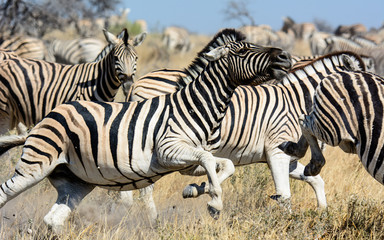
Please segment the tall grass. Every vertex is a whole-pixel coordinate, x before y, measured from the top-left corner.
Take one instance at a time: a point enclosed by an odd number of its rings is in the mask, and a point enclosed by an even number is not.
[[[324,179],[329,207],[325,210],[317,210],[315,194],[309,184],[291,179],[292,211],[287,211],[270,198],[275,192],[271,174],[266,164],[251,165],[237,168],[235,175],[223,183],[224,207],[219,220],[212,220],[205,207],[210,196],[202,196],[196,199],[182,199],[181,192],[186,184],[204,182],[206,177],[189,177],[174,173],[159,180],[155,186],[154,197],[159,213],[159,218],[156,224],[151,224],[147,216],[145,208],[136,192],[134,206],[127,206],[117,201],[115,195],[103,189],[96,189],[86,197],[70,218],[61,234],[55,236],[51,234],[43,222],[43,218],[55,201],[57,195],[53,187],[45,180],[12,200],[1,209],[0,232],[0,239],[109,239],[113,240],[128,239],[282,239],[384,239],[383,200],[384,188],[365,171],[356,156],[347,154],[336,148],[327,147],[325,151],[327,162],[321,174]],[[196,54],[210,39],[206,36],[194,36],[195,50],[183,55],[173,55],[160,48],[159,42],[160,36],[151,36],[138,48],[139,60],[138,76],[159,68],[179,68],[186,67]],[[0,180],[3,181],[12,175],[14,166],[20,155],[20,149],[15,149],[1,158]],[[308,54],[304,44],[300,44],[294,51],[299,55]],[[309,160],[307,155],[301,162],[306,164]]]

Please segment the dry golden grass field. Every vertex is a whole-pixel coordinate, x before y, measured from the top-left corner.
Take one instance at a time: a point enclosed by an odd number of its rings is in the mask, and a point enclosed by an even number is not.
[[[135,204],[129,207],[115,200],[115,195],[102,189],[97,189],[87,196],[70,218],[62,234],[54,237],[49,234],[42,219],[56,200],[56,192],[46,179],[8,203],[1,210],[1,220],[0,239],[88,239],[92,240],[103,239],[113,240],[128,239],[384,239],[384,207],[383,203],[384,187],[371,177],[363,168],[356,156],[343,153],[340,149],[327,147],[325,151],[327,162],[321,173],[324,180],[329,208],[323,211],[317,210],[315,194],[309,185],[299,181],[291,180],[292,204],[291,214],[280,207],[269,197],[275,193],[271,175],[266,164],[257,164],[237,168],[235,175],[223,183],[224,208],[218,220],[212,220],[205,206],[210,196],[203,196],[196,199],[183,199],[181,194],[184,187],[189,183],[206,181],[204,177],[199,178],[182,176],[178,173],[171,174],[159,180],[155,185],[154,198],[160,215],[156,225],[150,225],[142,203],[135,192]],[[196,54],[211,38],[206,36],[193,36],[194,49],[185,55],[167,53],[159,45],[159,36],[150,35],[141,46],[137,48],[139,56],[138,77],[152,70],[163,68],[185,68]],[[14,166],[20,155],[20,149],[14,149],[1,158],[0,180],[3,181],[11,176]],[[300,42],[292,52],[299,55],[308,54],[307,46]],[[305,164],[309,161],[308,154],[301,162]]]

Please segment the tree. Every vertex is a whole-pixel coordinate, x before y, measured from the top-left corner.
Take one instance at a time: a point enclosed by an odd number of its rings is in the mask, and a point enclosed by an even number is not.
[[[224,16],[225,14],[226,19],[236,20],[240,21],[242,25],[256,25],[254,19],[248,9],[250,9],[248,7],[249,1],[245,0],[233,0],[228,2],[228,6],[227,7],[224,11]]]
[[[93,23],[96,18],[104,18],[113,12],[115,8],[120,2],[121,0],[45,0],[31,0],[27,2],[26,0],[1,0],[0,11],[0,30],[9,34],[27,34],[33,36],[42,36],[49,31],[56,29],[62,29],[71,24],[75,26],[76,29],[80,30],[80,26],[81,20],[87,20]]]

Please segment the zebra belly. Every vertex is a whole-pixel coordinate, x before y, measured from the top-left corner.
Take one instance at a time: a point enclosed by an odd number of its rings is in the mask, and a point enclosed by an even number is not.
[[[116,161],[112,161],[112,158],[105,158],[99,157],[96,162],[93,158],[78,158],[73,151],[70,151],[74,153],[69,156],[70,160],[68,168],[71,172],[84,181],[97,186],[110,189],[121,190],[129,190],[143,188],[157,181],[163,174],[158,174],[152,170],[151,161],[154,158],[153,154],[147,154],[144,152],[136,152],[134,157],[131,158],[127,155],[120,155]]]
[[[231,159],[235,166],[244,165],[255,163],[262,163],[266,162],[264,144],[255,144],[257,145],[249,146],[251,148],[247,148],[247,146],[231,146],[223,148],[220,148],[214,155],[218,157],[221,157]]]

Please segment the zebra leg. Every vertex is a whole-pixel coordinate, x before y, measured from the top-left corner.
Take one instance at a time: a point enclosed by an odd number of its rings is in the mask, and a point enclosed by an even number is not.
[[[273,199],[278,200],[279,204],[289,209],[290,209],[290,198],[291,196],[289,180],[289,168],[291,157],[287,155],[277,148],[266,151],[267,162],[271,172],[274,182],[276,191],[276,195],[270,197]]]
[[[20,123],[17,125],[18,129],[19,135],[10,135],[0,136],[0,155],[4,154],[4,153],[13,148],[24,144],[28,135],[27,132],[27,128],[24,124]]]
[[[309,164],[305,167],[304,171],[304,175],[307,176],[315,176],[319,174],[322,168],[325,164],[325,159],[320,148],[316,137],[312,134],[309,126],[311,126],[310,121],[311,123],[311,116],[307,115],[300,118],[301,127],[303,135],[306,139],[309,144],[311,151],[311,159]]]
[[[47,168],[39,162],[33,162],[26,160],[22,158],[16,166],[15,173],[12,178],[3,183],[0,187],[0,208],[2,207],[9,201],[24,191],[30,188],[35,185],[46,177],[51,172],[50,167],[54,168],[54,166],[50,166]]]
[[[209,193],[209,186],[204,182],[202,182],[200,186],[194,183],[189,185],[185,187],[182,194],[184,199],[185,198],[196,198],[204,194]],[[200,165],[195,168],[191,170],[187,171],[181,171],[179,172],[183,175],[195,176],[199,176],[206,175],[206,170]],[[218,164],[216,167],[218,168]]]
[[[233,164],[234,163],[230,164],[228,161],[233,161],[229,160],[229,159],[216,157],[217,160],[216,169],[217,174],[220,184],[226,179],[232,175],[232,174],[228,175],[230,172],[235,171]],[[183,191],[183,197],[186,198],[196,198],[203,194],[209,193],[209,188],[204,181],[200,186],[196,184],[191,184],[185,187]],[[200,166],[195,167],[192,171],[184,172],[181,174],[192,176],[198,176],[205,175],[206,173],[205,169]],[[231,169],[232,167],[233,165],[233,169]],[[227,170],[222,170],[225,169]]]
[[[177,160],[164,163],[168,168],[172,166],[171,165],[180,167],[182,165],[188,166],[189,165],[195,165],[199,164],[205,169],[208,179],[209,184],[208,188],[211,199],[208,203],[208,210],[210,214],[214,219],[218,219],[220,211],[223,207],[222,200],[222,189],[220,183],[227,178],[233,174],[235,169],[233,164],[231,160],[227,159],[214,157],[211,153],[203,150],[198,150],[188,145],[183,147],[183,157],[176,158]],[[224,167],[221,170],[219,176],[216,172],[217,164],[220,164]]]
[[[289,176],[294,179],[299,180],[305,181],[306,182],[312,187],[315,192],[317,200],[317,204],[318,208],[326,208],[327,206],[326,197],[324,187],[324,182],[320,175],[312,176],[304,176],[304,165],[299,162],[295,161],[294,161],[290,163],[289,171]]]
[[[49,176],[49,180],[56,189],[58,193],[58,197],[56,203],[52,207],[48,213],[44,218],[44,221],[53,232],[57,233],[61,231],[64,225],[65,221],[69,216],[71,212],[75,209],[84,197],[94,189],[94,186],[84,182],[78,178],[67,169],[63,166],[64,167],[59,167]]]
[[[4,135],[5,134],[10,130],[11,130],[12,124],[11,125],[11,120],[8,114],[4,112],[0,112],[0,135]]]
[[[133,204],[133,192],[131,191],[120,191],[119,193],[120,199],[118,200],[122,203],[126,204],[126,206],[131,207]]]
[[[221,183],[230,176],[234,174],[235,169],[234,165],[232,161],[228,159],[215,157],[210,153],[207,152],[204,157],[201,158],[201,164],[205,169],[207,173],[209,185],[209,194],[212,199],[208,204],[208,208],[209,212],[214,219],[218,219],[220,212],[223,207],[221,195],[222,195]],[[218,174],[216,172],[217,164],[220,164],[222,167]]]
[[[156,205],[153,198],[153,194],[154,184],[153,184],[143,188],[139,189],[139,192],[140,196],[138,200],[143,201],[144,205],[147,209],[148,215],[149,215],[149,219],[152,224],[155,224],[157,220],[158,216]],[[120,194],[120,198],[119,201],[129,207],[133,205],[133,192],[131,191],[120,191],[119,196]]]
[[[28,132],[28,130],[27,126],[20,122],[19,122],[17,126],[17,129],[20,136],[27,136],[28,134],[27,130]]]
[[[140,199],[142,199],[146,208],[147,208],[147,212],[149,213],[149,219],[152,224],[155,224],[158,217],[157,208],[156,210],[156,205],[153,199],[153,194],[154,184],[153,184],[141,189],[139,189],[140,195]]]
[[[301,136],[298,142],[297,143],[289,141],[283,143],[278,146],[278,148],[285,152],[287,154],[294,157],[301,158],[305,155],[309,145],[304,136]]]

